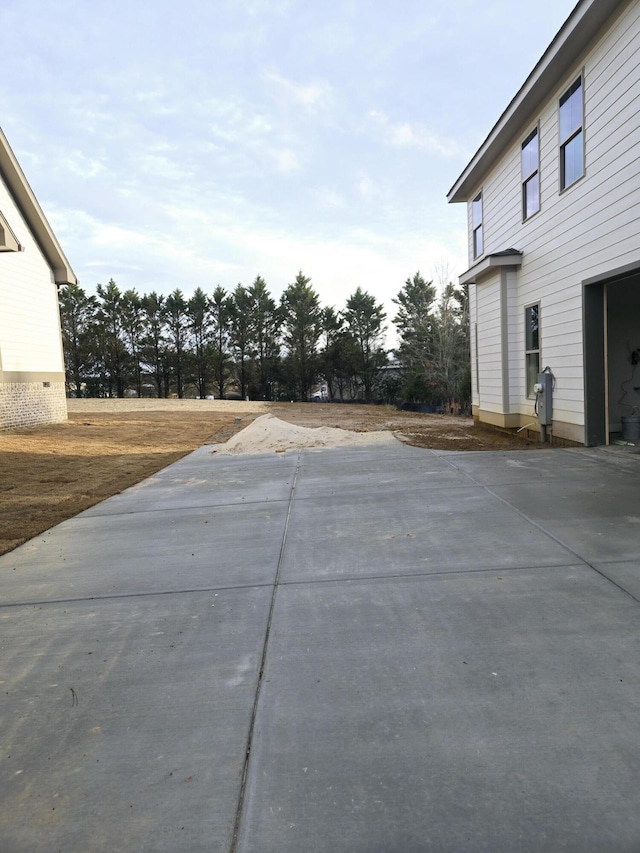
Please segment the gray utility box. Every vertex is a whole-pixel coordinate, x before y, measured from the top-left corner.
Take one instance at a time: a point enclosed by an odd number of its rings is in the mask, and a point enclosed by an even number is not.
[[[536,411],[539,423],[542,425],[548,426],[552,424],[552,386],[553,378],[550,372],[537,373],[537,379],[534,388],[536,395]]]

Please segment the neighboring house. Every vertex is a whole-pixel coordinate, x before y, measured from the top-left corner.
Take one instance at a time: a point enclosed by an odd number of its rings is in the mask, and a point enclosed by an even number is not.
[[[76,283],[76,279],[4,135],[0,129],[0,429],[30,426],[66,420],[65,377],[57,289],[59,285]]]
[[[589,445],[608,443],[610,435],[621,430],[621,418],[640,415],[640,252],[640,1],[581,0],[448,194],[449,201],[467,203],[470,267],[459,279],[470,286],[473,415],[480,421],[515,429],[534,422],[536,374],[548,367],[553,376],[553,436]]]

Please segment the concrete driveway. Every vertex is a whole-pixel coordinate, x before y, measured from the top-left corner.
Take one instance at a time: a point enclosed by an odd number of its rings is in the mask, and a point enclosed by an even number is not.
[[[577,851],[638,851],[640,838],[640,455],[612,450],[565,450],[454,454],[395,445],[236,458],[216,456],[204,447],[151,478],[1,557],[0,656],[0,850],[4,853],[142,853],[307,853],[411,853],[415,851]]]

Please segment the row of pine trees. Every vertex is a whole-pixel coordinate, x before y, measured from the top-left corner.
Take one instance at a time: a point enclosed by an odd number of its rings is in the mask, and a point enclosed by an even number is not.
[[[346,401],[423,403],[465,409],[469,399],[469,333],[467,293],[448,283],[438,296],[436,287],[418,273],[407,281],[394,300],[398,314],[393,318],[400,344],[394,353],[385,349],[386,317],[383,306],[359,286],[341,309],[323,307],[310,279],[300,272],[276,302],[260,275],[248,288],[239,283],[230,293],[218,285],[210,295],[198,287],[189,298],[179,288],[166,296],[153,291],[143,295],[134,290],[121,291],[114,280],[96,286],[96,294],[87,294],[78,284],[62,288],[59,293],[68,394],[79,397],[166,396],[226,397],[232,394],[259,400],[309,400],[321,387],[327,400]]]

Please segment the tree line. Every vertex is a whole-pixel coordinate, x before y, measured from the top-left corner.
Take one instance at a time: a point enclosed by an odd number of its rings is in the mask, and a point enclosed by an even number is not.
[[[231,395],[260,400],[308,400],[316,396],[335,401],[398,402],[467,407],[470,394],[468,304],[466,291],[448,283],[438,296],[436,287],[418,273],[406,281],[394,300],[398,311],[393,320],[401,343],[392,353],[384,348],[386,313],[372,295],[358,287],[341,310],[322,306],[310,279],[301,272],[276,301],[259,275],[248,288],[239,283],[231,292],[218,285],[210,295],[198,287],[189,298],[178,288],[168,295],[121,290],[112,278],[107,285],[97,284],[96,294],[87,294],[78,284],[60,288],[59,296],[68,394],[79,397],[166,396],[224,397]]]

